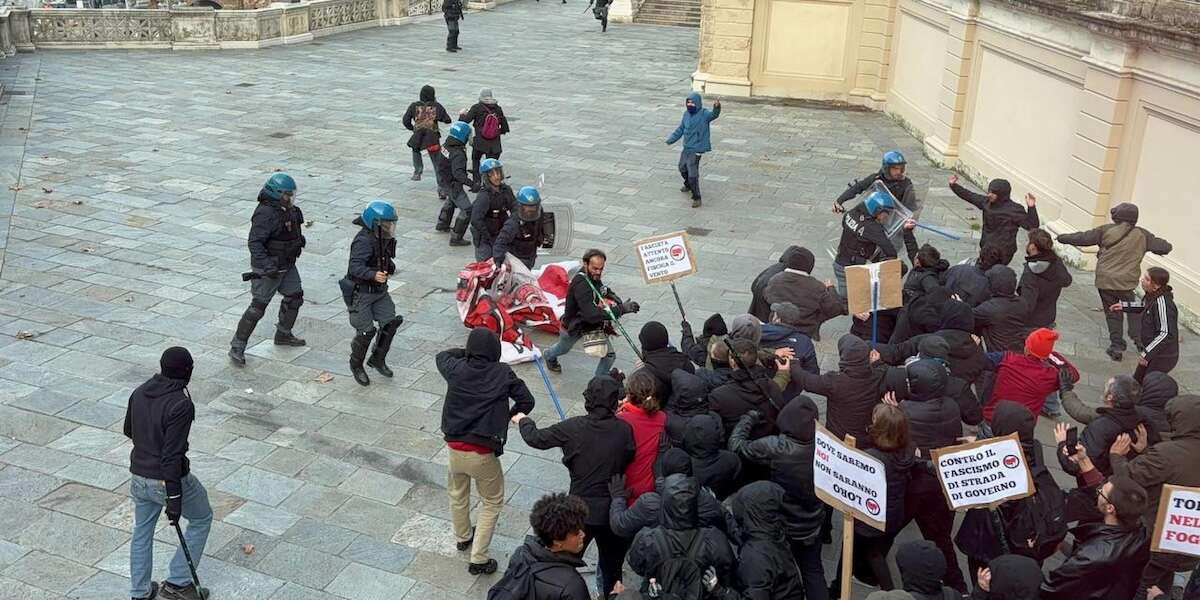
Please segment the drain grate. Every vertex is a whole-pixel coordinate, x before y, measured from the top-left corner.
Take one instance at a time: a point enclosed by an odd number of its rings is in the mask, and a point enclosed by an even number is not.
[[[257,84],[247,82],[243,82],[235,85],[234,87],[251,87]]]
[[[285,132],[276,132],[268,135],[268,137],[276,139],[282,139],[287,138],[292,136],[293,134]]]
[[[690,236],[703,237],[709,235],[712,231],[711,229],[698,227],[687,227],[686,231]]]

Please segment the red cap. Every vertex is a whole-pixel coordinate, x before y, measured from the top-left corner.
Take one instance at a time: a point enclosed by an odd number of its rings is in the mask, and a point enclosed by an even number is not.
[[[1059,339],[1059,335],[1055,330],[1047,328],[1040,328],[1033,331],[1027,338],[1025,344],[1025,349],[1027,353],[1041,359],[1047,359],[1054,350],[1054,343]]]

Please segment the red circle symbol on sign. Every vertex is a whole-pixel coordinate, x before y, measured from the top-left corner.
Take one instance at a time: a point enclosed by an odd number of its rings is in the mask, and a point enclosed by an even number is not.
[[[1014,455],[1007,455],[1003,460],[1004,466],[1011,469],[1019,466],[1020,462],[1018,458]]]
[[[682,260],[684,257],[685,251],[682,245],[675,245],[670,248],[670,255],[673,260],[678,261]]]
[[[873,515],[878,515],[880,511],[880,507],[877,501],[873,499],[867,499],[865,505],[869,513]]]

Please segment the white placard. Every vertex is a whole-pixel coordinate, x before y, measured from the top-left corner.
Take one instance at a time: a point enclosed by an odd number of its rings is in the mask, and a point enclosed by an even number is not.
[[[1026,497],[1034,493],[1034,487],[1029,469],[1017,435],[1013,433],[1007,436],[938,449],[931,452],[936,471],[948,504],[952,510],[964,510],[968,508],[995,506],[1007,500]]]
[[[885,468],[882,462],[866,453],[850,446],[839,440],[818,424],[813,468],[815,493],[825,502],[844,512],[852,513],[854,517],[880,530],[884,530],[886,526],[887,502],[887,485]]]
[[[1170,552],[1200,557],[1200,488],[1176,486],[1168,484],[1163,486],[1161,495],[1152,545],[1152,550],[1159,552]]]
[[[647,283],[669,282],[695,273],[697,269],[694,256],[691,250],[687,233],[682,231],[646,239],[635,242],[636,253],[643,276]]]

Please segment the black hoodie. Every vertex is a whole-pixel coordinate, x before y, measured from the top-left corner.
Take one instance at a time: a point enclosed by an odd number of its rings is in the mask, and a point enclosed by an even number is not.
[[[943,586],[942,581],[947,567],[945,558],[941,551],[933,542],[926,540],[916,540],[902,544],[895,554],[895,562],[900,573],[904,591],[911,593],[915,600],[959,600],[963,597],[954,589]]]
[[[801,246],[791,245],[783,252],[777,263],[766,268],[754,279],[751,285],[752,300],[748,312],[756,317],[762,322],[766,323],[770,321],[771,312],[770,307],[764,296],[766,288],[771,278],[785,269],[789,260],[795,254],[804,250]]]
[[[1026,208],[1010,199],[1011,186],[1007,180],[995,179],[989,183],[988,191],[995,193],[998,197],[992,202],[987,195],[974,193],[957,184],[951,184],[951,189],[955,194],[983,211],[982,234],[980,240],[980,248],[989,245],[996,245],[1004,250],[1003,264],[1008,264],[1016,252],[1016,239],[1018,230],[1022,228],[1029,230],[1039,227],[1039,219],[1036,206]]]
[[[1026,334],[1029,330],[1027,323],[1028,305],[1016,295],[1017,279],[1014,271],[1005,265],[995,265],[985,273],[989,281],[989,287],[992,297],[973,309],[975,330],[984,340],[989,352],[1001,352],[1006,351],[1023,352]]]
[[[946,360],[952,375],[961,379],[969,384],[974,384],[987,367],[988,362],[984,351],[974,340],[975,321],[971,307],[963,302],[950,299],[941,308],[941,328],[934,334],[946,340],[948,348]],[[902,343],[876,346],[883,362],[890,364],[900,364],[908,357],[918,355],[920,342],[927,336],[917,336]]]
[[[1167,414],[1167,406],[1168,402],[1179,395],[1179,388],[1177,383],[1171,376],[1163,372],[1153,371],[1145,374],[1142,383],[1141,395],[1136,409],[1143,419],[1158,432],[1161,437],[1169,439],[1172,429]]]
[[[757,410],[766,417],[755,429],[755,437],[776,433],[775,418],[783,405],[782,391],[771,378],[764,367],[756,364],[747,369],[739,369],[731,371],[729,382],[712,391],[709,395],[710,409],[720,417],[726,437],[740,418],[751,410]]]
[[[1028,557],[1012,554],[1004,554],[993,559],[987,564],[991,574],[990,591],[985,592],[977,588],[972,596],[972,600],[1040,600],[1040,587],[1043,575],[1040,567],[1037,562]]]
[[[514,551],[504,576],[508,578],[523,576],[532,569],[534,581],[533,594],[524,600],[591,600],[587,585],[576,569],[585,566],[584,561],[576,555],[565,552],[552,552],[533,535],[526,537],[525,542]]]
[[[1027,325],[1031,328],[1052,327],[1056,322],[1058,300],[1063,289],[1071,285],[1073,280],[1068,269],[1061,259],[1052,251],[1026,257],[1024,269],[1020,278],[1019,287],[1021,298],[1028,308]]]
[[[709,413],[696,416],[690,420],[685,431],[683,447],[692,458],[692,468],[693,474],[700,486],[710,488],[721,501],[737,489],[735,485],[741,469],[740,461],[736,454],[724,448],[724,433],[720,418],[713,414]]]
[[[626,496],[613,497],[609,510],[609,525],[615,534],[624,538],[632,538],[642,529],[658,525],[661,517],[662,501],[661,494],[664,487],[666,477],[676,474],[692,477],[692,459],[682,448],[671,448],[663,455],[662,464],[663,476],[655,480],[655,490],[638,496],[633,506],[628,506]],[[732,528],[724,508],[714,495],[702,489],[698,501],[698,516],[700,524],[705,527],[714,527],[729,532]]]
[[[855,435],[861,448],[870,447],[870,438],[867,432],[874,406],[879,403],[884,390],[885,369],[870,364],[868,343],[847,333],[838,340],[839,371],[814,375],[804,372],[794,373],[800,376],[800,386],[803,390],[827,397],[826,426],[833,435],[842,440],[846,434]]]
[[[584,394],[586,415],[573,417],[539,430],[532,418],[522,419],[519,424],[520,434],[529,447],[537,449],[562,448],[562,462],[568,469],[571,481],[569,493],[582,498],[588,506],[589,511],[586,523],[590,525],[607,525],[610,497],[608,484],[613,475],[623,473],[636,452],[632,430],[629,424],[615,417],[615,410],[623,392],[621,385],[609,376],[596,376],[589,382]]]
[[[666,431],[672,447],[683,447],[684,434],[691,419],[701,414],[714,414],[709,411],[708,390],[703,380],[696,375],[677,368],[671,373],[672,393],[668,400],[665,411],[667,415]]]
[[[462,442],[490,448],[499,456],[504,450],[510,417],[519,412],[528,414],[534,408],[534,400],[524,382],[514,373],[509,365],[499,362],[501,351],[499,339],[494,332],[482,327],[473,329],[469,335],[465,349],[450,349],[438,353],[435,359],[437,368],[447,382],[447,391],[443,407],[441,428],[446,442]],[[510,410],[509,399],[514,402]]]
[[[191,470],[187,456],[190,428],[195,416],[195,408],[187,389],[188,381],[156,374],[132,392],[128,402],[124,425],[124,434],[134,442],[130,455],[130,473],[150,479],[165,481],[168,495],[181,494],[181,481]]]
[[[451,119],[444,107],[436,101],[435,90],[432,86],[424,85],[420,92],[420,100],[409,105],[402,118],[403,127],[413,132],[407,144],[413,151],[420,151],[425,150],[437,144],[439,140],[438,122],[450,124]],[[421,107],[431,107],[435,114],[432,129],[426,128],[418,128],[414,122]]]
[[[732,511],[741,533],[737,566],[736,591],[727,590],[721,600],[803,600],[805,596],[801,577],[782,529],[778,525],[782,516],[783,488],[772,482],[759,481],[750,484],[741,489],[732,500]]]
[[[643,578],[643,593],[650,578],[663,578],[660,569],[669,559],[687,557],[689,545],[692,547],[691,557],[698,565],[701,573],[709,567],[713,567],[717,573],[719,581],[728,582],[733,571],[735,560],[728,538],[718,529],[701,526],[698,511],[698,500],[702,492],[692,478],[681,474],[669,475],[664,481],[661,489],[662,507],[659,526],[641,530],[634,538],[628,557],[629,566]]]
[[[639,334],[639,341],[642,347],[642,361],[645,369],[656,377],[658,381],[658,392],[657,397],[670,400],[672,391],[672,374],[675,370],[680,369],[689,373],[695,373],[695,367],[687,356],[670,345],[667,330],[660,322],[650,321],[643,326]]]
[[[907,365],[907,397],[899,406],[909,419],[910,434],[913,442],[922,452],[922,456],[929,456],[928,452],[932,449],[955,445],[962,434],[962,421],[958,404],[955,399],[947,396],[946,391],[950,376],[947,368],[939,359],[922,359]]]

